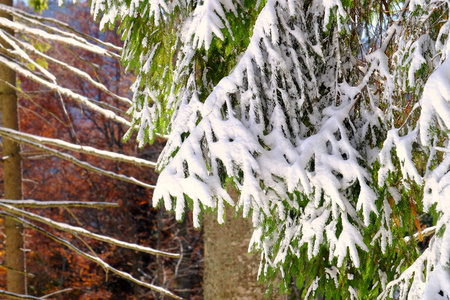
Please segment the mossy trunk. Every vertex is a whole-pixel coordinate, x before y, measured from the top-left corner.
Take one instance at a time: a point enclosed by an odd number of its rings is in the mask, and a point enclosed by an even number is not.
[[[12,219],[6,217],[5,222],[6,246],[6,260],[5,265],[7,269],[7,287],[8,291],[18,294],[26,294],[25,258],[23,248],[24,248],[23,235],[23,226]],[[4,173],[4,193],[5,199],[17,200],[22,199],[22,174],[20,150],[20,145],[3,137],[3,148],[2,155],[4,159],[3,163]],[[19,130],[18,107],[16,92],[14,88],[16,84],[16,74],[6,66],[0,64],[0,93],[1,115],[1,126],[8,128]],[[0,4],[13,6],[12,0],[0,0]],[[0,38],[0,52],[4,52],[1,48],[8,47]],[[0,17],[11,18],[0,13]]]

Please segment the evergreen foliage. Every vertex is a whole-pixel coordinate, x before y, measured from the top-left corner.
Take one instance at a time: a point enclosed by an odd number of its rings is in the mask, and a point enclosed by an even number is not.
[[[449,195],[450,167],[448,136],[450,125],[450,83],[449,2],[440,0],[378,1],[321,0],[263,0],[144,1],[93,0],[91,13],[100,18],[102,26],[112,26],[119,20],[125,43],[122,59],[129,69],[136,71],[137,78],[133,87],[134,97],[130,111],[134,122],[129,132],[136,128],[140,145],[153,140],[156,134],[168,135],[168,142],[159,159],[161,173],[154,196],[155,206],[161,201],[181,219],[187,205],[193,209],[196,226],[200,226],[201,212],[210,209],[217,213],[219,222],[223,222],[224,206],[230,205],[253,219],[254,231],[250,249],[262,252],[260,276],[270,282],[281,274],[286,290],[294,278],[304,298],[315,299],[319,294],[328,299],[364,299],[385,298],[432,299],[450,294],[450,232],[446,230],[450,219]],[[230,182],[240,193],[239,201],[235,204],[225,190]]]

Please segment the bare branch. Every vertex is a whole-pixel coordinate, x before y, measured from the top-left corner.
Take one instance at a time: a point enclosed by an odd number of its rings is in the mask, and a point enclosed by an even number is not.
[[[0,55],[0,62],[16,72],[21,74],[26,77],[48,88],[72,99],[86,106],[90,109],[96,112],[101,114],[107,118],[115,121],[126,126],[130,126],[130,122],[123,118],[117,115],[112,111],[101,107],[91,102],[89,98],[76,93],[69,89],[60,86],[54,82],[50,82],[38,76],[29,70],[26,69],[16,62],[11,60],[11,59]]]
[[[0,295],[4,295],[11,299],[32,300],[40,300],[44,298],[42,298],[26,295],[22,295],[10,292],[4,290],[0,290]]]
[[[135,278],[129,274],[125,272],[119,270],[111,266],[102,260],[97,257],[91,255],[79,249],[72,244],[66,240],[56,236],[38,226],[35,225],[21,218],[4,212],[0,212],[0,214],[13,218],[17,221],[33,229],[42,233],[57,242],[67,247],[73,251],[92,261],[96,263],[103,268],[116,274],[126,279],[135,283],[151,289],[155,291],[170,297],[176,299],[182,300],[182,298],[163,288],[154,285],[149,283],[144,282]],[[39,298],[29,298],[32,299],[41,299]],[[18,299],[23,299],[22,297]]]
[[[65,207],[82,207],[100,209],[112,207],[119,207],[120,205],[116,203],[106,202],[94,202],[72,201],[50,201],[28,200],[12,200],[0,199],[0,203],[11,205],[15,207],[39,208]]]
[[[20,273],[28,277],[32,278],[36,276],[35,274],[30,273],[15,269],[10,267],[3,263],[1,263],[0,266],[1,267],[5,269],[10,270],[17,273]],[[24,252],[26,251],[22,249]]]
[[[55,31],[59,34],[50,33],[40,29],[27,26],[16,21],[12,21],[2,17],[0,17],[0,22],[2,25],[2,27],[8,28],[19,32],[28,34],[40,39],[51,41],[56,41],[63,44],[67,44],[72,46],[78,48],[97,54],[107,57],[112,57],[120,59],[120,55],[90,43],[80,37],[75,36],[63,31],[53,27],[48,26],[39,22],[35,22],[35,24],[55,32]]]
[[[47,30],[49,29],[53,31],[76,39],[80,39],[81,41],[86,42],[86,41],[80,38],[80,36],[84,38],[92,41],[107,48],[113,49],[118,52],[122,52],[122,48],[107,42],[102,41],[96,38],[78,31],[76,30],[68,24],[58,20],[50,18],[47,18],[37,15],[30,14],[22,10],[12,7],[4,5],[0,5],[0,11],[8,13],[18,19],[24,20],[32,24],[37,25],[43,26]],[[72,32],[72,34],[47,25],[42,22],[47,22],[59,26]]]
[[[0,81],[1,82],[7,85],[11,88],[15,90],[18,94],[23,97],[30,101],[35,105],[44,111],[49,114],[60,123],[64,126],[67,127],[67,126],[63,120],[61,120],[58,116],[47,109],[35,101],[33,100],[35,99],[28,94],[32,92],[25,92],[22,90],[16,87],[5,81],[1,80]]]
[[[68,232],[74,235],[81,235],[97,240],[125,248],[147,253],[154,255],[170,257],[171,258],[179,258],[181,254],[175,254],[153,249],[148,247],[141,246],[136,244],[125,242],[109,237],[93,233],[83,228],[74,226],[68,224],[57,222],[45,217],[40,216],[36,214],[22,210],[6,204],[0,202],[0,208],[9,213],[30,219],[50,226],[61,231]]]
[[[94,147],[78,145],[67,142],[57,139],[48,138],[24,133],[6,128],[0,127],[0,135],[13,138],[14,136],[18,137],[22,137],[30,141],[45,145],[50,145],[60,147],[69,150],[92,155],[103,158],[108,159],[115,161],[119,161],[145,167],[156,168],[157,164],[153,162],[143,159],[109,151],[96,149]]]
[[[70,71],[74,74],[88,82],[98,89],[106,93],[112,97],[123,102],[127,104],[133,103],[128,98],[122,97],[117,95],[101,83],[95,80],[87,73],[75,67],[69,65],[59,60],[45,54],[38,50],[30,44],[24,41],[21,41],[16,38],[12,36],[8,35],[9,36],[8,41],[11,45],[21,46],[28,51],[50,62],[58,65]],[[7,35],[6,31],[4,34]]]
[[[119,174],[96,167],[84,161],[82,161],[69,154],[65,153],[59,151],[34,142],[32,142],[24,138],[15,136],[11,134],[8,138],[27,145],[37,148],[52,154],[58,157],[71,162],[81,167],[86,169],[112,178],[131,183],[150,189],[154,189],[155,187],[154,185],[148,184],[138,180],[133,177],[126,176],[122,174]]]
[[[54,292],[41,297],[41,299],[45,299],[49,297],[63,293],[68,292],[73,290],[73,288],[65,288],[67,289],[59,290]]]

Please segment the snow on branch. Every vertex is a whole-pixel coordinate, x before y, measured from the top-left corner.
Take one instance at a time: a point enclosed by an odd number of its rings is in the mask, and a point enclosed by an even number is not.
[[[8,297],[8,299],[13,299],[30,300],[41,300],[45,298],[31,296],[29,295],[22,295],[3,290],[0,289],[0,295],[3,295]],[[0,213],[1,215],[1,211]]]
[[[448,57],[429,78],[425,86],[421,100],[422,112],[420,119],[420,138],[423,144],[428,145],[432,144],[431,140],[433,137],[433,132],[429,132],[438,125],[445,130],[450,130],[450,60]]]
[[[149,288],[169,297],[176,299],[182,300],[183,298],[177,296],[171,292],[165,289],[146,282],[140,280],[135,278],[128,273],[119,270],[113,267],[98,257],[87,253],[77,248],[73,244],[66,240],[62,238],[56,236],[42,228],[23,219],[12,214],[5,213],[0,211],[0,215],[8,216],[8,217],[12,218],[28,227],[40,232],[55,241],[67,247],[76,253],[92,261],[100,266],[107,271],[110,271],[119,276],[130,281],[145,287]]]
[[[21,46],[25,50],[38,56],[50,62],[60,66],[66,69],[92,85],[96,88],[104,92],[110,96],[122,102],[127,104],[131,104],[131,100],[127,98],[119,96],[114,93],[103,84],[99,82],[94,80],[89,74],[79,69],[69,65],[46,54],[39,51],[29,43],[24,41],[21,41],[13,36],[8,37],[15,42],[9,42],[9,44],[19,50]],[[28,60],[41,70],[40,66],[35,64],[34,60],[30,60],[27,56],[27,60]]]
[[[120,58],[120,55],[88,42],[79,35],[73,33],[69,33],[44,24],[35,20],[27,19],[29,21],[34,25],[41,26],[44,30],[26,25],[17,21],[12,21],[2,17],[0,17],[0,24],[4,27],[44,40],[49,41],[54,41],[88,51],[89,52],[108,57]],[[18,9],[8,8],[7,6],[0,4],[0,10],[7,12],[11,12],[13,9],[16,13]]]
[[[92,111],[122,125],[133,126],[124,116],[125,112],[101,100],[90,99],[77,90],[62,86],[57,77],[51,72],[52,68],[47,69],[39,64],[37,60],[42,60],[79,78],[91,88],[95,88],[105,95],[128,105],[132,103],[129,99],[116,94],[101,82],[99,78],[94,78],[76,65],[67,63],[41,51],[38,47],[33,45],[33,41],[43,41],[64,46],[75,58],[88,64],[96,71],[102,67],[82,58],[85,53],[99,55],[109,62],[120,59],[122,48],[106,43],[75,30],[69,25],[63,22],[26,13],[16,8],[0,5],[0,11],[13,17],[13,21],[6,18],[0,17],[0,37],[5,43],[1,46],[0,63],[21,75],[57,93],[63,102],[63,97],[69,98],[88,108]],[[132,277],[130,274],[123,272],[112,267],[94,254],[89,254],[77,248],[69,242],[41,228],[34,223],[38,222],[49,226],[56,231],[68,232],[77,237],[84,236],[117,246],[154,255],[176,258],[180,258],[179,254],[166,252],[122,241],[94,233],[82,228],[55,221],[20,208],[78,207],[102,209],[108,207],[117,207],[115,203],[86,202],[78,201],[48,201],[0,199],[0,214],[13,218],[29,227],[39,231],[83,256],[98,264],[108,271],[112,271],[118,275],[137,284],[144,286],[175,299],[182,299],[165,289]],[[42,137],[6,129],[0,127],[0,134],[5,138],[40,149],[55,156],[73,163],[81,167],[112,178],[139,185],[143,187],[153,189],[152,185],[122,174],[118,174],[92,165],[79,159],[74,155],[62,152],[66,150],[78,153],[84,153],[105,159],[129,163],[142,167],[155,168],[155,163],[139,158],[71,143],[56,139]],[[24,298],[20,295],[7,295],[23,299],[42,299],[46,296],[39,298]],[[10,30],[18,33],[16,36],[9,34]],[[63,110],[67,114],[66,110],[63,104]],[[53,147],[64,150],[60,151]]]
[[[193,49],[200,48],[204,45],[205,49],[209,49],[213,38],[213,34],[220,39],[224,41],[224,36],[222,32],[222,28],[226,28],[232,37],[232,30],[228,21],[226,14],[227,11],[231,12],[235,15],[237,15],[235,4],[239,5],[239,1],[206,0],[198,3],[192,15],[192,21],[188,24],[187,35],[193,37],[192,45]]]
[[[40,216],[36,214],[26,211],[4,203],[0,201],[0,208],[6,212],[36,221],[50,226],[53,228],[63,231],[68,232],[74,235],[82,235],[94,239],[125,248],[147,253],[154,255],[159,255],[174,258],[178,258],[181,256],[178,254],[170,253],[146,247],[131,243],[121,241],[116,239],[93,233],[83,228],[69,225],[69,224],[57,222],[45,217]]]
[[[357,139],[366,134],[357,131],[361,128],[373,134],[373,128],[379,125],[378,116],[382,115],[371,100],[367,106],[361,100],[367,83],[352,88],[348,83],[328,80],[341,72],[337,68],[340,53],[324,53],[320,41],[312,42],[316,37],[305,22],[314,12],[302,14],[303,8],[288,7],[284,1],[268,1],[256,21],[250,43],[231,73],[219,82],[202,104],[194,91],[187,100],[182,94],[179,110],[172,121],[172,133],[159,161],[162,170],[153,199],[156,206],[161,198],[167,208],[175,210],[177,218],[181,218],[186,206],[185,201],[192,201],[195,226],[199,226],[201,207],[216,208],[219,223],[223,222],[224,207],[227,203],[242,211],[244,216],[251,213],[255,229],[249,249],[255,248],[263,252],[260,274],[268,274],[268,268],[282,268],[289,256],[299,256],[301,248],[310,260],[318,255],[324,244],[329,248],[329,261],[339,267],[346,265],[361,266],[360,252],[369,252],[369,244],[364,239],[364,227],[370,225],[371,217],[380,215],[376,202],[379,195],[374,191],[370,172],[367,168],[367,161],[373,160],[373,154],[368,158],[365,152],[366,146]],[[239,201],[235,204],[226,193],[226,186],[231,180],[240,193]],[[354,126],[354,106],[363,117],[363,121]],[[309,204],[300,204],[303,197],[309,198]],[[327,94],[320,94],[323,89],[327,90]],[[374,66],[369,76],[376,71]],[[378,64],[379,69],[386,66]],[[295,196],[298,191],[302,196]],[[383,238],[390,235],[383,233]]]
[[[64,149],[69,150],[76,152],[88,154],[102,158],[129,163],[134,165],[152,168],[156,168],[156,163],[143,159],[132,156],[122,154],[109,151],[103,150],[88,146],[84,146],[71,143],[57,139],[43,137],[25,133],[6,128],[0,127],[0,135],[7,137],[12,137],[23,138],[29,141],[44,145],[50,145],[59,147]]]
[[[59,151],[45,146],[39,143],[33,142],[23,137],[13,135],[9,135],[9,138],[17,142],[25,144],[42,150],[46,152],[50,153],[55,156],[71,162],[83,168],[112,178],[131,183],[150,189],[154,189],[155,187],[154,185],[148,184],[138,180],[133,177],[126,176],[122,174],[119,174],[96,167],[84,161],[82,161],[69,154],[65,153]]]
[[[51,18],[47,18],[36,14],[32,14],[24,11],[20,9],[14,7],[1,4],[0,7],[0,11],[2,11],[12,15],[17,19],[27,22],[34,25],[40,26],[47,30],[78,40],[83,43],[86,43],[86,40],[90,40],[97,44],[115,51],[117,52],[121,52],[122,48],[118,46],[112,44],[101,40],[87,34],[85,34],[75,29],[67,23]],[[55,27],[46,25],[45,23],[53,24],[57,26],[66,29],[62,30]]]
[[[94,79],[87,73],[77,68],[43,53],[28,42],[17,38],[8,34],[5,30],[0,30],[0,35],[6,44],[10,46],[12,50],[5,48],[3,53],[0,57],[0,62],[20,74],[56,92],[62,96],[68,97],[86,106],[92,110],[103,115],[108,118],[126,126],[130,126],[130,122],[114,112],[123,114],[125,112],[110,106],[106,103],[100,103],[62,86],[57,82],[57,78],[46,69],[40,66],[36,61],[36,57],[63,68],[87,82],[95,88],[120,101],[126,104],[131,104],[130,100],[115,94],[102,83]],[[4,18],[0,18],[0,23],[3,28],[8,28],[25,34],[30,39],[39,39],[81,49],[91,53],[118,60],[121,56],[115,52],[121,52],[121,48],[108,43],[104,43],[97,39],[91,38],[75,30],[71,29],[69,25],[61,22],[28,14],[18,9],[10,7],[4,5],[0,5],[0,10],[17,18],[13,21]],[[29,66],[25,62],[33,66],[37,71],[31,70]],[[49,23],[54,25],[48,25],[44,23]],[[25,63],[19,62],[20,59]],[[106,107],[110,109],[102,108]]]
[[[86,97],[80,94],[76,93],[69,89],[62,87],[56,83],[48,81],[28,70],[17,62],[3,56],[0,56],[0,62],[16,72],[48,88],[72,99],[86,106],[90,109],[104,116],[109,119],[116,121],[121,124],[125,125],[130,126],[130,122],[123,118],[115,114],[113,111],[105,109],[95,104]]]
[[[212,208],[222,224],[226,205],[233,206],[245,216],[251,215],[254,227],[250,248],[262,252],[260,275],[274,279],[277,270],[290,286],[293,270],[307,273],[299,285],[312,299],[335,288],[333,281],[343,284],[342,298],[386,297],[398,291],[401,297],[432,299],[441,289],[448,290],[448,279],[442,273],[450,259],[450,209],[448,198],[450,191],[450,152],[448,135],[450,130],[450,23],[448,19],[450,3],[440,0],[408,0],[403,2],[369,1],[366,9],[357,8],[354,1],[324,0],[273,0],[251,2],[256,12],[245,49],[233,36],[237,31],[233,23],[249,2],[215,1],[199,1],[177,15],[173,10],[164,19],[150,20],[151,30],[139,26],[139,15],[131,15],[144,7],[118,1],[129,9],[121,12],[127,25],[124,60],[129,67],[137,67],[138,75],[133,87],[132,124],[139,129],[138,140],[140,147],[153,138],[154,132],[170,132],[169,139],[158,161],[160,173],[152,204],[163,203],[181,219],[187,205],[193,207],[194,226],[200,226],[201,210]],[[425,215],[436,216],[435,233],[427,250],[420,255],[409,249],[416,231],[421,233],[421,218]],[[97,10],[104,4],[115,8],[106,12],[108,21],[116,20],[119,4],[104,0],[93,3]],[[240,192],[236,203],[228,196],[226,187],[231,184]],[[364,278],[360,267],[378,265],[379,260],[384,263]],[[411,255],[409,262],[389,254],[399,249]],[[215,48],[216,44],[224,48],[224,54]],[[369,284],[375,291],[366,291]],[[145,42],[137,38],[146,35]],[[440,285],[439,276],[446,280]]]

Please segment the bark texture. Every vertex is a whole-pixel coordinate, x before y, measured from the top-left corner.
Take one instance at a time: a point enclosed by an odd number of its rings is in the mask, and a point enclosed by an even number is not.
[[[24,253],[23,226],[11,219],[5,218],[5,224],[6,244],[6,259],[5,264],[7,268],[7,287],[8,291],[19,294],[26,294],[25,257]],[[22,174],[20,150],[20,145],[7,139],[3,139],[3,144],[2,155],[4,159],[3,165],[4,169],[4,193],[5,199],[17,200],[22,199]],[[0,91],[1,113],[1,125],[4,127],[19,130],[18,108],[17,97],[14,88],[16,84],[16,73],[5,66],[0,64]],[[0,39],[0,52],[4,52],[6,47],[4,41]],[[13,5],[12,0],[0,0],[0,4]],[[11,18],[0,13],[1,17]]]
[[[227,208],[225,224],[219,225],[215,214],[206,213],[203,215],[204,219],[204,244],[205,248],[204,263],[204,280],[203,287],[205,300],[216,300],[225,299],[229,300],[240,299],[252,300],[271,299],[287,299],[287,296],[283,296],[273,293],[269,298],[265,297],[266,286],[257,282],[257,277],[260,255],[257,253],[248,254],[248,248],[252,230],[252,225],[250,219],[245,219],[240,216],[236,218],[234,216],[234,210]],[[236,190],[229,189],[229,193],[236,202],[237,194]]]

